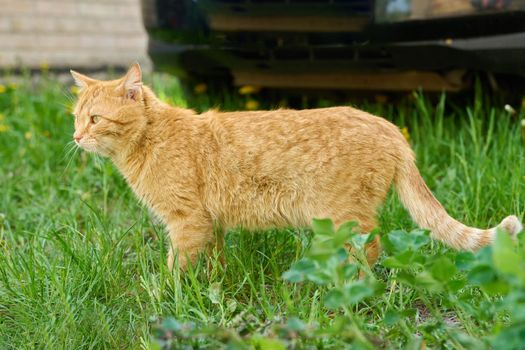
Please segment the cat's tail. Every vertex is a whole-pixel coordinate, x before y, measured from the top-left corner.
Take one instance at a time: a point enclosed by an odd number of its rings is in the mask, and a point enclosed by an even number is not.
[[[413,157],[401,162],[397,169],[394,181],[400,199],[411,215],[414,221],[422,228],[430,230],[433,237],[456,249],[469,250],[475,250],[491,243],[495,237],[496,229],[499,227],[514,236],[522,230],[523,226],[517,217],[512,215],[507,217],[496,227],[484,230],[467,226],[451,217],[430,191],[420,174],[415,164]]]

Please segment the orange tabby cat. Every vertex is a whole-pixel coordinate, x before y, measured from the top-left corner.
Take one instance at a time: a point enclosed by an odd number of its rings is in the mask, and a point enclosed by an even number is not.
[[[140,67],[135,63],[121,80],[99,81],[71,71],[76,83],[81,89],[75,109],[75,141],[82,148],[111,158],[138,197],[158,215],[168,228],[171,244],[167,264],[172,267],[176,256],[181,267],[194,260],[198,253],[217,242],[213,232],[214,223],[225,229],[240,226],[250,229],[277,227],[307,227],[313,218],[331,217],[336,225],[352,220],[359,222],[361,231],[368,232],[376,226],[376,209],[385,199],[393,182],[401,200],[419,226],[431,230],[434,237],[457,249],[474,250],[490,243],[495,235],[495,228],[485,230],[468,227],[449,216],[429,190],[416,167],[412,150],[396,126],[383,119],[350,107],[341,107],[306,110],[284,110],[245,112],[209,112],[197,114],[190,110],[170,106],[160,101],[149,88],[142,84]],[[513,235],[523,229],[517,217],[509,215],[498,226]],[[380,251],[377,239],[366,248],[369,262],[375,261]]]

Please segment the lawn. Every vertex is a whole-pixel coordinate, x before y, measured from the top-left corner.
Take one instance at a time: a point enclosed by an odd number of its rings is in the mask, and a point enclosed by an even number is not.
[[[378,264],[369,270],[359,263],[359,256],[350,264],[340,248],[346,240],[358,248],[364,241],[347,230],[333,234],[327,221],[316,222],[315,231],[294,229],[253,233],[234,230],[228,235],[225,250],[227,265],[224,269],[214,257],[182,276],[170,273],[165,265],[166,243],[164,228],[139,204],[114,166],[108,161],[81,152],[72,145],[73,121],[70,113],[74,95],[69,86],[46,74],[39,80],[23,79],[0,87],[0,348],[22,349],[139,348],[279,349],[284,348],[364,349],[379,348],[521,349],[525,341],[525,239],[515,245],[504,235],[499,235],[495,245],[476,254],[455,252],[435,242],[430,242],[426,233],[416,229],[393,193],[381,210],[379,231],[386,249]],[[481,227],[493,226],[510,213],[525,217],[525,162],[520,113],[511,115],[496,98],[487,97],[478,90],[468,103],[449,103],[444,96],[431,100],[416,92],[393,105],[386,103],[362,103],[357,106],[392,120],[404,130],[416,152],[420,169],[429,186],[451,215],[466,224]],[[256,91],[248,95],[226,94],[210,100],[203,85],[196,88],[197,97],[186,101],[176,80],[157,74],[146,78],[160,97],[172,103],[201,110],[216,106],[226,109],[270,107],[258,100]],[[356,278],[358,268],[365,271],[363,279]]]

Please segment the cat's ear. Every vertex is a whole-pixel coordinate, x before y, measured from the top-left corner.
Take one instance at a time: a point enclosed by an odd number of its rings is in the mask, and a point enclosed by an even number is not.
[[[122,85],[124,92],[126,98],[131,99],[137,101],[141,93],[142,83],[142,74],[140,66],[138,63],[134,63],[129,69],[125,76],[124,76]]]
[[[84,89],[86,88],[90,85],[94,84],[96,80],[95,80],[77,72],[73,70],[69,70],[73,78],[75,83],[80,89]]]

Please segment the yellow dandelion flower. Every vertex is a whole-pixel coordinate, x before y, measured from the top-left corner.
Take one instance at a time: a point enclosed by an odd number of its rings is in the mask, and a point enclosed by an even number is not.
[[[51,135],[50,132],[46,130],[47,131],[43,131],[43,136],[48,137],[52,136]]]
[[[45,61],[40,63],[40,68],[41,72],[45,72],[49,71],[49,63]]]
[[[201,84],[197,84],[194,88],[194,92],[197,94],[202,94],[206,92],[207,90],[207,85],[204,83],[199,83]]]
[[[260,87],[258,87],[250,85],[245,85],[239,88],[239,93],[242,95],[246,95],[256,93],[260,91]]]
[[[7,132],[9,130],[9,126],[4,124],[0,124],[0,133]]]
[[[25,132],[24,136],[26,140],[30,140],[32,137],[32,133],[28,131],[26,132]]]
[[[0,84],[0,94],[4,93],[6,91],[6,87],[4,85]]]
[[[79,91],[80,91],[78,86],[74,85],[73,84],[70,88],[70,92],[75,95],[78,95]]]
[[[255,100],[248,100],[245,105],[245,108],[248,110],[255,110],[259,108],[259,102]]]
[[[405,139],[408,141],[410,140],[410,135],[407,127],[403,127],[402,129],[401,127],[401,132]]]

